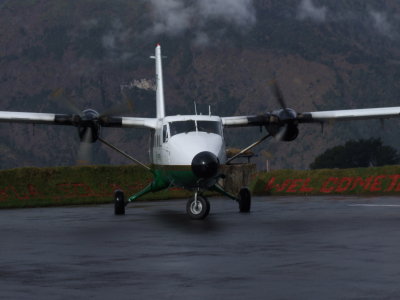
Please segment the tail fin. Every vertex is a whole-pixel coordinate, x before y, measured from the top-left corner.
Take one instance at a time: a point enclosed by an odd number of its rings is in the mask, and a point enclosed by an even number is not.
[[[155,58],[156,64],[155,63],[156,69],[156,110],[157,118],[161,118],[165,117],[165,111],[164,96],[163,83],[162,64],[161,47],[158,43],[155,49],[155,56],[151,58]]]

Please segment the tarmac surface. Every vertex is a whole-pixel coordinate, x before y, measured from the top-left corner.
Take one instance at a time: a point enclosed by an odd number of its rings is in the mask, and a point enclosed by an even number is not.
[[[327,196],[323,197],[253,197],[252,213],[240,214],[236,203],[230,200],[211,198],[211,213],[205,221],[192,221],[185,215],[186,202],[181,200],[141,203],[128,206],[126,216],[113,216],[113,205],[7,210],[0,210],[0,299],[234,299],[400,299],[400,197],[368,198]]]

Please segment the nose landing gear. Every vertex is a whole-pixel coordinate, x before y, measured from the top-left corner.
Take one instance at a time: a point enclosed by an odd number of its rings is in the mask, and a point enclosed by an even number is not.
[[[197,220],[201,220],[207,217],[210,211],[210,204],[207,198],[202,195],[199,195],[196,191],[193,197],[194,198],[189,199],[187,203],[186,208],[187,213],[190,217],[191,218]]]

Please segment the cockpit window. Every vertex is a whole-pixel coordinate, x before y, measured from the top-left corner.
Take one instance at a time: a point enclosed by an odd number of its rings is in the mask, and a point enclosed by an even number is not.
[[[211,121],[197,121],[197,125],[198,131],[204,132],[217,134],[220,135],[220,129],[219,122]]]
[[[206,121],[200,120],[196,121],[192,120],[188,120],[186,121],[177,121],[171,122],[169,123],[170,127],[170,137],[180,133],[197,132],[195,131],[211,133],[221,135],[220,123],[215,121]]]
[[[174,135],[181,133],[186,133],[194,131],[196,131],[196,125],[194,120],[188,120],[186,121],[179,121],[171,122],[170,125],[170,133],[171,137]]]

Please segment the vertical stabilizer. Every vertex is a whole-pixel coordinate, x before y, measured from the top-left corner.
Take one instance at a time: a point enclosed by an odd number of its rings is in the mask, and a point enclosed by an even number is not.
[[[156,108],[157,118],[161,118],[165,117],[165,111],[164,96],[163,81],[162,66],[161,47],[158,43],[155,49],[156,72]]]

